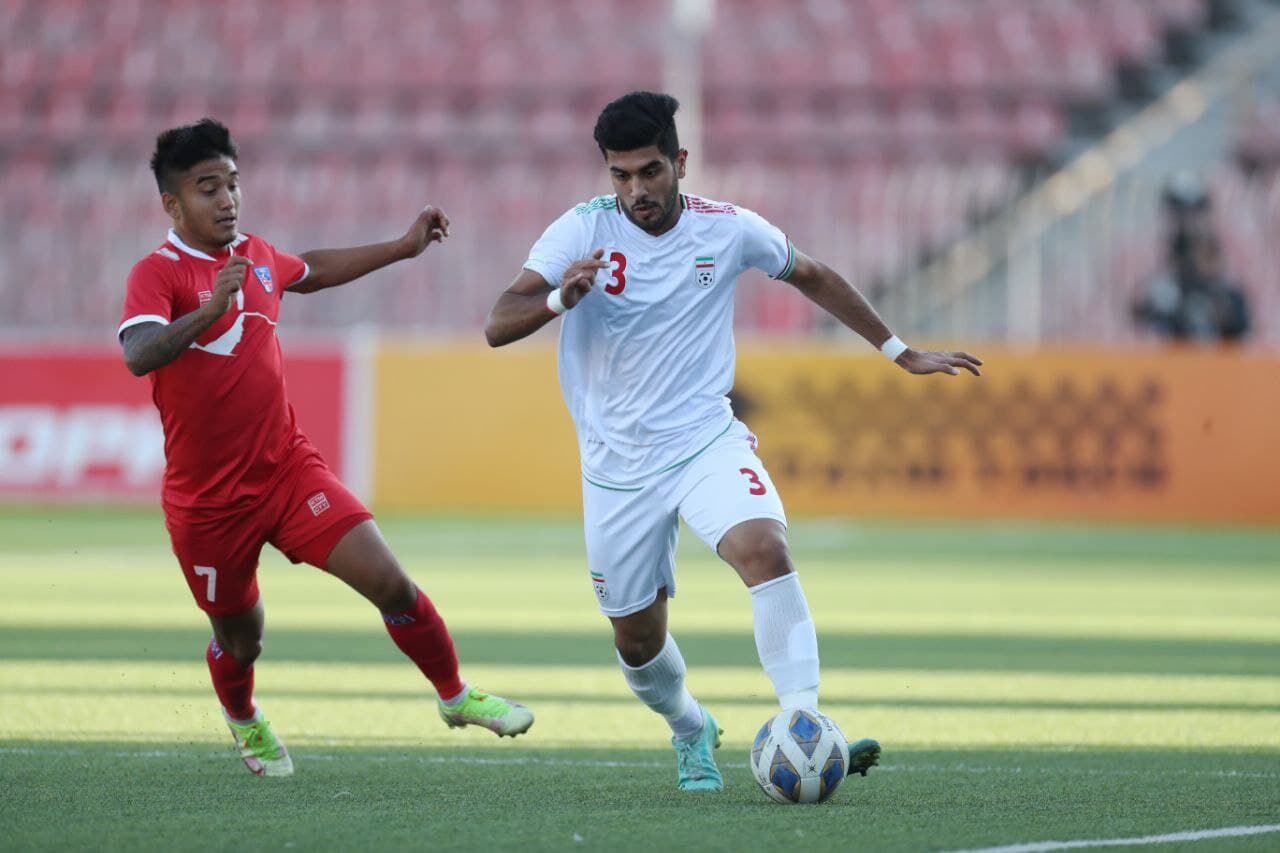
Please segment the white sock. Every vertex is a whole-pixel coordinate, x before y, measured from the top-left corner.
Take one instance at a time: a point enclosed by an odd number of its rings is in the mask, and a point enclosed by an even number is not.
[[[666,719],[676,737],[684,739],[692,737],[700,731],[703,725],[702,710],[685,686],[686,664],[674,639],[669,633],[662,650],[651,660],[638,667],[629,666],[619,654],[618,659],[628,686],[643,703]]]
[[[466,682],[462,682],[462,690],[454,696],[447,698],[441,698],[442,703],[447,707],[451,708],[456,707],[467,697],[469,691],[469,687]]]
[[[246,720],[239,720],[232,717],[225,708],[222,709],[225,719],[238,725],[249,725],[258,722],[262,717],[261,711],[255,704],[255,708],[253,716]]]
[[[772,682],[782,708],[786,710],[805,708],[816,709],[818,701],[819,661],[816,632],[798,576],[794,572],[749,588],[752,598],[755,637],[760,660],[765,671]]]

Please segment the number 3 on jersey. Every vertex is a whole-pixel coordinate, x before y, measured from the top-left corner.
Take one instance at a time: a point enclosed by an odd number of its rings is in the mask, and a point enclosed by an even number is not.
[[[604,286],[604,291],[610,295],[618,295],[622,293],[626,285],[625,271],[627,263],[626,257],[622,253],[615,251],[610,254],[609,261],[617,266],[612,269],[610,283]]]
[[[752,495],[764,495],[767,491],[765,484],[760,480],[758,475],[752,468],[740,468],[740,473],[746,476],[751,486],[748,492]]]

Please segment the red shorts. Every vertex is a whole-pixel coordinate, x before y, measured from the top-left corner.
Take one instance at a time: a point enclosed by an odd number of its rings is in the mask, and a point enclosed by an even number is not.
[[[272,489],[244,510],[213,512],[165,506],[165,518],[172,545],[197,605],[211,616],[233,616],[253,608],[259,597],[256,574],[261,547],[270,542],[294,563],[305,562],[324,570],[329,555],[340,539],[356,525],[373,517],[364,504],[339,481],[320,457],[312,454],[291,463]]]

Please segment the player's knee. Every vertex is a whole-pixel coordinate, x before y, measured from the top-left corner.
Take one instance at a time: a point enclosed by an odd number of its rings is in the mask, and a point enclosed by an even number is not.
[[[615,627],[615,645],[621,658],[628,666],[637,667],[649,662],[661,652],[666,638],[666,630],[659,631],[648,626]]]
[[[397,583],[388,593],[383,605],[379,608],[386,613],[402,613],[413,609],[416,603],[418,588],[406,578],[404,583]]]
[[[786,537],[781,531],[770,530],[751,537],[750,539],[737,544],[734,563],[743,573],[761,581],[783,576],[793,570]]]
[[[402,613],[412,609],[417,601],[418,587],[394,562],[382,568],[377,575],[377,579],[367,597],[382,613]]]
[[[262,653],[262,643],[260,637],[240,637],[231,638],[226,642],[220,643],[225,651],[231,655],[237,662],[246,667],[252,665]]]

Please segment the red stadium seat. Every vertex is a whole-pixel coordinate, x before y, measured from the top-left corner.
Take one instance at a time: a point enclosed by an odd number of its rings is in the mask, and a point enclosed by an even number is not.
[[[103,223],[135,217],[163,229],[143,160],[157,130],[213,113],[228,123],[243,147],[247,215],[296,249],[328,237],[347,240],[356,226],[371,238],[402,230],[415,207],[432,198],[451,210],[459,223],[490,221],[501,210],[501,228],[473,238],[460,226],[454,251],[432,260],[442,277],[467,281],[476,253],[516,268],[536,232],[577,198],[608,190],[589,131],[602,103],[631,88],[663,86],[669,0],[468,0],[464,2],[305,0],[200,2],[189,0],[15,0],[0,5],[0,145],[7,195],[37,206],[34,216],[6,216],[12,233],[0,238],[0,271],[6,281],[29,278],[50,232],[75,220],[84,185],[52,165],[99,141],[127,158],[128,168],[104,158],[96,168],[121,170],[141,199],[126,210],[104,201],[85,208],[82,255],[67,267],[104,262],[90,247]],[[1203,27],[1207,0],[728,0],[718,4],[701,49],[705,137],[701,171],[690,185],[761,209],[860,278],[889,278],[964,231],[971,216],[1008,198],[1019,164],[1051,156],[1064,136],[1065,111],[1073,101],[1102,102],[1114,95],[1116,63],[1157,59],[1165,30]],[[411,274],[388,270],[382,301],[357,295],[290,308],[307,323],[339,325],[361,318],[444,329],[482,318],[488,291],[422,289]],[[743,318],[775,332],[811,328],[817,313],[782,288],[744,290]],[[31,297],[15,322],[49,317],[58,303]],[[112,252],[145,251],[155,236],[145,229],[134,246],[111,241]],[[1266,121],[1251,124],[1249,146],[1267,151]],[[86,317],[103,298],[75,301]]]
[[[108,103],[103,119],[104,132],[112,141],[122,144],[129,144],[156,132],[150,110],[149,100],[146,95],[124,90],[115,94]]]

